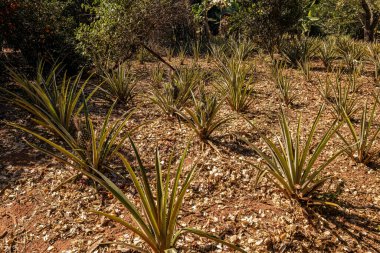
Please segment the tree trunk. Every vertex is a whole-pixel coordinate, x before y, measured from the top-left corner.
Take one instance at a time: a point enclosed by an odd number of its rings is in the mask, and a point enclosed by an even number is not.
[[[364,31],[364,37],[365,41],[368,41],[373,42],[375,39],[375,35],[376,31],[379,21],[380,15],[379,11],[374,11],[373,9],[374,7],[367,1],[369,0],[361,0],[361,4],[364,11],[363,17]]]

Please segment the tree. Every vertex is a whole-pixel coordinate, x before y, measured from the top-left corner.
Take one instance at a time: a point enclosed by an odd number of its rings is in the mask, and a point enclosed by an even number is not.
[[[10,47],[20,50],[27,61],[34,67],[38,58],[51,58],[63,60],[71,70],[81,63],[80,56],[75,50],[75,39],[74,32],[79,23],[80,8],[81,0],[25,0],[21,1],[15,0],[4,0],[0,2],[0,44],[4,41]]]
[[[81,24],[80,28],[76,31],[76,36],[79,41],[78,47],[83,54],[101,66],[110,61],[116,64],[123,62],[132,57],[139,46],[153,44],[167,46],[180,31],[187,31],[186,27],[190,27],[189,22],[189,18],[190,8],[187,0],[141,0],[137,1],[133,0],[100,0],[98,6],[89,8],[93,16],[92,21],[88,24]]]
[[[360,0],[361,6],[364,12],[362,13],[361,18],[362,22],[364,26],[364,39],[367,41],[374,41],[376,32],[379,22],[380,14],[379,1],[373,0]]]
[[[305,26],[303,26],[309,11],[308,12],[306,7],[314,1],[308,0],[238,0],[238,10],[232,15],[230,23],[232,32],[238,35],[243,35],[247,37],[253,38],[270,51],[280,44],[281,39],[284,34],[298,34],[302,33]]]

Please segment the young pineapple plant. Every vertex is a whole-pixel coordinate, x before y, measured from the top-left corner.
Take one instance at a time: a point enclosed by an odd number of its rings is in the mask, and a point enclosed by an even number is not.
[[[342,80],[341,76],[338,72],[335,76],[334,82],[330,77],[326,77],[325,86],[329,94],[324,95],[327,101],[331,106],[336,118],[340,120],[344,120],[346,114],[350,119],[358,109],[357,106],[358,101],[357,97],[357,93],[351,92],[352,88],[350,85],[346,85]]]
[[[199,61],[201,53],[201,45],[199,40],[197,40],[197,41],[193,43],[192,48],[192,53],[194,62],[197,63]]]
[[[82,82],[82,77],[83,71],[80,71],[78,75],[74,77],[68,77],[66,73],[60,76],[62,70],[60,64],[55,65],[45,74],[46,69],[42,61],[38,65],[36,81],[31,81],[25,76],[11,69],[8,69],[12,80],[22,91],[22,95],[2,89],[5,92],[11,95],[11,102],[27,111],[33,115],[33,121],[56,134],[59,134],[58,129],[62,129],[70,133],[74,133],[74,119],[78,117],[83,109],[85,104],[93,95],[97,91],[97,87],[85,97],[83,97],[84,90],[88,85],[91,76]]]
[[[252,95],[254,91],[252,86],[253,82],[253,78],[249,75],[251,70],[248,66],[243,63],[241,59],[237,58],[229,58],[225,57],[225,63],[221,60],[219,63],[219,71],[221,75],[221,80],[216,86],[216,87],[226,99],[229,105],[234,111],[238,112],[242,112],[248,108],[253,101]]]
[[[192,181],[196,175],[196,166],[192,166],[188,173],[182,177],[184,169],[185,159],[187,152],[187,147],[182,155],[178,164],[173,172],[172,157],[169,161],[166,176],[164,174],[158,150],[155,154],[155,169],[156,179],[154,184],[148,181],[147,170],[142,163],[140,156],[132,140],[131,142],[137,159],[138,164],[138,168],[133,168],[125,157],[119,154],[119,156],[123,163],[136,190],[140,205],[134,204],[134,201],[128,198],[119,187],[118,187],[101,172],[97,172],[97,176],[89,174],[88,176],[92,178],[110,192],[122,205],[127,210],[132,222],[126,220],[112,214],[94,210],[92,212],[106,217],[117,223],[121,224],[124,228],[140,238],[143,242],[144,246],[139,246],[122,242],[122,244],[137,252],[151,253],[161,253],[176,252],[176,246],[181,237],[187,234],[193,234],[200,237],[206,238],[221,244],[239,252],[246,252],[234,244],[229,243],[214,235],[191,227],[179,227],[180,212],[185,200],[184,198]],[[180,177],[184,178],[182,184]],[[171,177],[174,171],[174,178]]]
[[[51,147],[51,149],[44,148],[30,142],[26,141],[29,145],[46,154],[55,158],[80,172],[94,173],[94,171],[104,171],[109,169],[109,162],[117,153],[123,145],[128,136],[134,131],[125,131],[125,127],[132,113],[125,114],[113,123],[110,122],[110,119],[115,103],[114,103],[108,112],[103,123],[99,129],[96,129],[88,113],[87,107],[85,110],[85,120],[77,119],[75,123],[76,133],[72,134],[68,132],[61,126],[52,125],[54,132],[59,134],[63,141],[56,142],[47,138],[35,131],[29,129],[17,124],[9,123],[9,125],[28,133]]]
[[[254,45],[252,41],[248,40],[236,40],[232,39],[228,44],[228,48],[230,52],[231,55],[230,56],[241,60],[242,61],[246,60],[254,49]]]
[[[264,166],[249,163],[259,170],[261,175],[269,174],[270,178],[285,194],[289,198],[297,200],[302,204],[334,204],[318,200],[318,191],[330,177],[322,175],[323,170],[343,151],[339,151],[331,156],[323,162],[316,164],[325,148],[328,142],[338,129],[339,125],[336,120],[331,124],[323,135],[318,138],[318,143],[313,143],[316,131],[324,107],[321,107],[308,134],[305,139],[305,142],[302,146],[301,127],[301,118],[298,119],[298,124],[295,133],[292,133],[287,119],[282,111],[279,118],[281,130],[281,137],[275,142],[263,135],[261,136],[267,147],[270,153],[265,153],[254,145],[251,146],[263,160]]]
[[[377,104],[377,98],[374,105],[368,115],[368,107],[366,103],[362,111],[362,113],[359,132],[356,130],[354,125],[349,117],[345,114],[345,121],[351,133],[352,141],[351,141],[342,134],[338,132],[339,136],[344,143],[346,147],[345,151],[353,160],[359,163],[368,164],[377,153],[372,150],[379,134],[380,130],[378,126],[374,129],[375,112]]]
[[[209,48],[210,53],[215,61],[217,61],[217,62],[225,58],[225,54],[226,48],[224,45],[215,44],[211,44],[211,46]]]
[[[186,57],[186,47],[181,46],[178,53],[178,56],[180,60],[180,65],[184,65]]]
[[[377,84],[379,82],[380,78],[380,44],[376,43],[372,43],[367,45],[367,60],[373,65],[374,71],[374,78]]]
[[[332,69],[333,63],[336,59],[337,55],[336,54],[336,42],[335,38],[331,37],[330,37],[320,43],[320,44],[318,48],[318,52],[317,52],[319,57],[323,63],[327,71],[329,71]]]
[[[317,45],[316,40],[308,38],[302,38],[300,39],[295,39],[283,42],[280,49],[282,55],[288,64],[294,68],[301,66],[299,65],[304,66],[308,61],[309,63],[310,58],[314,56],[318,48],[318,43]]]
[[[338,56],[342,59],[346,66],[347,72],[351,73],[355,71],[359,64],[360,65],[365,53],[365,51],[361,44],[351,39],[346,37],[343,37],[337,40],[337,48]]]
[[[281,98],[285,104],[286,106],[290,106],[293,102],[295,98],[294,89],[293,85],[291,83],[288,79],[283,73],[284,69],[284,63],[280,61],[274,61],[272,65],[272,75],[274,79],[276,86],[279,90]]]
[[[175,116],[177,111],[181,110],[186,104],[191,97],[191,94],[202,81],[204,76],[202,71],[197,68],[191,68],[187,69],[186,68],[180,69],[171,77],[171,82],[164,84],[163,90],[153,87],[151,93],[150,100],[160,108],[163,113],[169,116]]]
[[[141,47],[138,48],[137,55],[136,55],[138,62],[142,65],[146,62],[150,60],[151,55],[150,52],[147,51],[147,49],[141,46]]]
[[[174,54],[174,49],[171,47],[170,47],[166,49],[166,56],[169,62],[171,62]]]
[[[198,136],[202,141],[208,141],[214,131],[218,129],[232,119],[231,117],[218,118],[218,114],[223,103],[219,102],[215,96],[206,94],[203,87],[200,90],[200,99],[196,98],[194,94],[192,94],[194,105],[194,109],[185,108],[183,113],[178,111],[179,116],[183,119],[188,126],[191,127]]]
[[[137,82],[135,75],[132,71],[130,67],[125,67],[121,65],[115,70],[105,71],[102,77],[104,81],[102,88],[103,90],[111,100],[116,100],[123,103],[131,103],[135,95],[135,90]]]
[[[354,72],[349,74],[348,76],[348,80],[349,90],[351,93],[357,93],[360,89],[362,87],[362,83],[359,82],[358,79],[359,78],[361,74],[361,70],[354,70]]]
[[[304,61],[306,62],[300,63],[299,62],[298,66],[302,73],[306,81],[309,82],[311,79],[311,69],[310,62],[308,61]]]
[[[150,76],[150,78],[154,85],[157,86],[161,84],[164,80],[165,75],[165,71],[163,67],[159,64],[158,65],[154,67],[151,71]]]

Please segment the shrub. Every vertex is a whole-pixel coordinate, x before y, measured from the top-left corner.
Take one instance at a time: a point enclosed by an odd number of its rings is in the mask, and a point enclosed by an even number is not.
[[[208,140],[213,132],[219,128],[224,124],[232,118],[230,117],[226,117],[219,119],[217,117],[218,113],[221,109],[222,103],[218,101],[216,97],[206,94],[203,87],[200,92],[200,99],[198,99],[192,94],[194,105],[194,109],[185,108],[185,113],[177,112],[180,116],[186,123],[189,126],[194,130],[200,139],[204,141]]]
[[[296,0],[270,0],[260,1],[242,0],[237,2],[237,6],[229,19],[230,28],[229,29],[232,34],[255,39],[258,43],[272,54],[277,46],[278,47],[283,36],[288,33],[293,34],[301,32],[301,22],[307,14],[304,9],[307,5],[304,1]]]
[[[75,46],[76,42],[74,33],[79,24],[79,19],[81,14],[80,1],[69,0],[65,1],[57,0],[25,0],[21,1],[9,0],[3,0],[0,4],[0,44],[5,40],[8,45],[16,50],[20,49],[27,62],[34,67],[34,64],[37,59],[46,58],[58,59],[64,62],[70,72],[76,70],[78,66],[84,62],[82,57],[75,50]]]
[[[102,173],[97,172],[98,176],[89,175],[111,193],[126,209],[132,219],[133,224],[115,215],[94,210],[92,212],[102,215],[118,223],[138,236],[151,249],[148,251],[135,245],[125,244],[132,249],[141,252],[155,252],[159,253],[170,252],[175,252],[175,246],[182,235],[189,233],[215,241],[240,252],[246,252],[239,247],[224,241],[216,236],[197,229],[187,227],[183,228],[178,228],[178,220],[180,217],[180,211],[185,201],[184,198],[189,187],[196,174],[196,168],[194,165],[191,169],[185,176],[182,185],[180,185],[180,179],[182,175],[184,167],[184,162],[187,152],[186,148],[175,171],[173,183],[171,185],[172,159],[170,159],[166,176],[163,175],[161,159],[157,150],[155,156],[156,196],[153,195],[154,189],[153,185],[148,181],[147,170],[143,165],[137,149],[132,141],[131,141],[138,163],[139,167],[134,170],[124,156],[118,154],[129,174],[138,195],[139,202],[141,203],[140,208],[136,205],[113,183]]]
[[[224,64],[224,62],[219,60],[219,71],[221,75],[221,80],[216,86],[223,96],[225,96],[227,101],[229,105],[234,111],[239,112],[246,110],[253,101],[252,95],[253,91],[252,85],[253,81],[253,78],[249,76],[250,68],[243,63],[241,59],[232,57],[234,58],[226,59]]]
[[[255,168],[259,169],[261,173],[268,173],[277,186],[290,198],[294,199],[302,203],[320,203],[317,199],[317,192],[330,177],[322,176],[321,173],[342,151],[337,152],[324,162],[319,165],[314,165],[321,155],[331,137],[334,135],[339,126],[336,121],[331,124],[321,138],[319,142],[313,145],[313,139],[323,110],[322,106],[306,138],[306,142],[301,147],[301,119],[299,118],[296,132],[293,136],[290,130],[288,121],[285,116],[283,110],[280,115],[281,137],[278,141],[277,145],[272,141],[263,135],[261,136],[269,150],[270,154],[266,154],[255,146],[251,145],[263,160],[265,167],[255,165],[251,163]]]
[[[350,131],[352,138],[352,142],[338,132],[339,137],[340,137],[346,146],[345,152],[354,160],[360,163],[368,164],[371,160],[377,153],[373,152],[372,149],[380,131],[380,129],[378,126],[373,132],[372,129],[375,117],[375,113],[377,102],[377,100],[374,105],[370,111],[369,116],[368,113],[367,104],[363,107],[359,132],[356,131],[354,126],[350,118],[346,114],[344,119]]]
[[[183,0],[173,2],[168,0],[159,1],[149,0],[132,1],[128,0],[100,0],[98,5],[90,8],[93,15],[92,22],[86,23],[82,23],[76,33],[76,37],[79,41],[78,48],[83,54],[89,57],[93,60],[104,61],[108,59],[114,63],[124,62],[132,57],[141,45],[163,45],[174,44],[173,37],[176,37],[178,29],[187,30],[190,34],[192,30],[189,20],[189,15],[190,11],[186,2]]]

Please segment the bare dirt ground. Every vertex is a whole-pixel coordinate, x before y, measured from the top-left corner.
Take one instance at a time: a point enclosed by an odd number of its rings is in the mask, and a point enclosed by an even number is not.
[[[174,149],[178,158],[188,142],[192,142],[186,164],[197,163],[199,167],[198,177],[194,180],[188,193],[178,226],[191,226],[215,233],[226,240],[240,245],[249,252],[380,252],[380,161],[378,155],[370,167],[355,163],[345,154],[340,155],[322,174],[333,176],[333,180],[322,189],[332,193],[333,199],[341,208],[320,207],[306,213],[302,208],[288,200],[266,177],[256,188],[254,183],[257,171],[246,164],[244,160],[257,162],[258,156],[239,138],[243,136],[259,147],[265,148],[258,132],[273,137],[279,134],[278,115],[281,101],[270,74],[269,59],[264,57],[256,57],[249,62],[255,66],[255,88],[254,101],[244,115],[254,122],[258,130],[254,130],[240,115],[214,134],[213,144],[219,151],[198,141],[191,129],[175,120],[162,115],[158,108],[143,96],[149,89],[149,71],[156,63],[134,64],[134,68],[140,76],[139,94],[134,103],[134,112],[129,125],[134,126],[145,123],[133,137],[148,168],[153,168],[154,151],[157,146],[165,162]],[[89,213],[89,209],[98,209],[127,217],[120,205],[111,196],[104,192],[97,193],[88,180],[83,179],[63,185],[60,189],[53,191],[61,182],[73,175],[75,171],[30,148],[22,139],[31,137],[11,128],[2,121],[0,130],[0,252],[129,252],[120,246],[111,245],[106,242],[119,241],[139,243],[138,238],[120,226],[101,217]],[[296,98],[294,107],[285,109],[290,121],[296,123],[297,115],[302,115],[302,129],[310,127],[323,101],[318,91],[319,79],[324,80],[326,74],[319,62],[314,61],[312,65],[312,79],[307,83],[299,70],[288,69],[287,73],[296,88]],[[180,252],[232,252],[207,240],[187,236],[179,242]],[[3,101],[0,114],[2,120],[15,122],[33,127],[29,114]],[[378,92],[369,68],[359,80],[362,85],[359,90],[360,104],[374,101],[371,95]],[[95,123],[101,121],[110,105],[100,94],[92,102],[91,109]],[[316,141],[329,126],[334,119],[330,106],[327,106],[318,128]],[[321,163],[340,148],[341,142],[335,135],[321,157]],[[129,182],[120,182],[119,186],[132,198],[137,196]],[[218,82],[215,67],[203,60],[200,64],[214,76],[211,82]],[[134,162],[130,145],[126,144],[123,152]],[[119,105],[113,117],[119,117],[128,109]],[[220,116],[234,114],[225,103]],[[379,151],[380,143],[376,142],[374,150]],[[115,160],[115,166],[122,170],[120,163]],[[341,128],[342,133],[348,133],[347,128]],[[192,60],[187,59],[185,64],[189,66]],[[334,194],[339,185],[341,192]],[[360,119],[360,111],[354,118]]]

